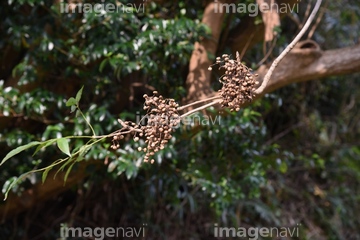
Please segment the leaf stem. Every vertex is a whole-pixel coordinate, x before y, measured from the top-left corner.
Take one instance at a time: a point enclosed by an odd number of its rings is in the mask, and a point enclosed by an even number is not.
[[[90,128],[93,134],[93,136],[96,136],[96,134],[93,128],[90,123],[80,109],[77,103],[76,106],[81,115],[87,124]]]

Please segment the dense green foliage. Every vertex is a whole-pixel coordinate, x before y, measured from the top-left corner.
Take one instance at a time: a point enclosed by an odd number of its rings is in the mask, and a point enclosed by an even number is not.
[[[143,155],[136,150],[141,142],[135,142],[130,138],[123,141],[119,150],[110,150],[111,139],[102,140],[83,151],[87,152],[71,170],[76,173],[78,164],[88,161],[90,175],[70,190],[52,198],[33,209],[5,221],[0,228],[0,239],[18,239],[22,237],[52,239],[58,237],[60,222],[78,226],[121,226],[148,223],[148,239],[166,239],[173,236],[177,239],[210,239],[214,222],[224,226],[293,226],[301,222],[301,239],[310,239],[313,232],[320,231],[319,235],[331,239],[359,239],[360,163],[360,97],[358,75],[354,75],[291,85],[268,95],[237,113],[224,112],[220,115],[214,110],[210,113],[211,119],[200,114],[193,118],[193,125],[180,125],[168,146],[156,156],[154,165],[142,163]],[[106,135],[119,128],[118,117],[134,121],[142,114],[143,94],[156,89],[163,95],[180,101],[186,94],[184,80],[187,74],[189,61],[194,42],[209,36],[209,30],[200,23],[204,5],[198,1],[180,1],[163,5],[150,2],[144,8],[144,12],[64,14],[50,1],[5,1],[0,4],[1,26],[0,48],[3,65],[0,78],[0,158],[5,157],[11,150],[34,141],[41,141],[68,136],[93,136],[88,120],[97,135]],[[345,14],[337,8],[341,1],[332,1],[314,37],[325,49],[350,45],[353,39],[359,38],[360,4],[343,3],[350,10]],[[52,142],[33,156],[36,146],[8,159],[1,167],[0,182],[4,184],[3,193],[15,178],[26,172],[51,165],[56,160],[66,158],[67,142]],[[11,190],[15,196],[43,181],[41,173],[30,173]],[[290,21],[284,23],[278,45],[273,51],[277,54],[292,39],[297,30]],[[256,46],[244,58],[249,66],[254,65],[262,58],[261,46]],[[75,96],[83,85],[82,97],[78,103],[84,117],[66,104],[68,99]],[[69,143],[69,151],[73,154],[87,144],[90,139],[74,138]],[[141,87],[134,87],[132,83],[141,83]],[[231,52],[225,47],[224,52]]]

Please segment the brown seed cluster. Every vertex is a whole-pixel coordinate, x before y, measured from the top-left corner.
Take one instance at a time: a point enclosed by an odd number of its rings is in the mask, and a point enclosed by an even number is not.
[[[151,161],[153,163],[155,159],[151,159],[154,154],[158,151],[164,148],[165,146],[172,137],[171,133],[180,122],[180,117],[177,111],[178,105],[174,99],[166,99],[159,95],[157,91],[154,91],[151,97],[145,94],[144,97],[145,99],[144,108],[147,112],[146,119],[147,117],[147,124],[141,127],[144,133],[140,133],[139,136],[145,136],[145,142],[147,145],[147,147],[137,149],[140,151],[144,151],[146,154],[144,158],[145,162]]]
[[[180,122],[180,116],[178,112],[179,106],[174,99],[167,99],[157,93],[157,91],[153,91],[153,96],[144,95],[145,101],[144,108],[147,112],[144,118],[137,124],[133,122],[118,120],[123,127],[112,134],[113,138],[111,148],[116,149],[120,148],[119,140],[123,139],[125,134],[132,134],[135,142],[141,138],[145,138],[146,147],[138,147],[138,150],[145,153],[144,161],[154,163],[153,157],[155,153],[164,148],[172,136],[172,132]],[[236,60],[232,59],[226,54],[216,58],[216,64],[220,65],[219,69],[225,68],[225,73],[219,80],[223,85],[219,92],[221,97],[220,104],[224,107],[228,107],[232,111],[239,111],[241,105],[247,102],[251,102],[254,96],[255,86],[259,84],[255,79],[256,75],[251,73],[252,70],[241,63],[239,55],[237,52]],[[141,124],[143,120],[147,120],[143,126]],[[213,70],[210,65],[209,70]]]
[[[124,122],[119,119],[119,122],[123,128],[115,132],[112,141],[111,149],[117,149],[120,147],[119,140],[123,139],[125,134],[134,134],[134,141],[139,141],[140,138],[145,138],[146,148],[138,147],[138,151],[141,151],[145,153],[144,162],[149,162],[154,163],[153,155],[160,150],[164,148],[172,136],[172,132],[179,123],[180,121],[180,117],[177,111],[178,105],[174,99],[166,99],[159,95],[157,91],[153,91],[153,96],[144,95],[145,100],[144,109],[147,113],[140,123],[136,124],[128,121]],[[145,124],[141,126],[141,124],[145,119]]]
[[[255,85],[260,84],[255,79],[256,75],[251,73],[252,69],[249,68],[242,64],[240,58],[239,54],[237,52],[236,60],[230,59],[229,55],[225,54],[222,55],[222,58],[218,57],[216,59],[216,64],[220,65],[219,69],[225,68],[225,73],[220,79],[220,81],[223,85],[219,92],[222,99],[220,102],[221,106],[230,108],[230,111],[240,111],[240,106],[246,102],[251,102],[254,96],[254,91],[256,90]],[[211,67],[208,69],[211,70]]]

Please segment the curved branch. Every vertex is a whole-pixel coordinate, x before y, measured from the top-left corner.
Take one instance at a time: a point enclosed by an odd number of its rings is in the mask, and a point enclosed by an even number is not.
[[[315,17],[320,7],[322,0],[317,0],[316,4],[311,14],[303,27],[296,37],[293,40],[286,48],[273,62],[270,68],[265,76],[263,81],[261,85],[255,92],[255,94],[261,94],[264,90],[268,83],[273,72],[277,66],[282,60],[294,47],[308,29]]]

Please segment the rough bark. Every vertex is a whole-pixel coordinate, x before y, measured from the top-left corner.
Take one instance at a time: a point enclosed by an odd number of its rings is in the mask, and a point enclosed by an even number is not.
[[[306,42],[302,42],[288,54],[275,70],[264,92],[265,93],[271,92],[277,89],[292,83],[302,82],[310,80],[317,80],[328,76],[343,75],[353,73],[360,72],[360,45],[331,50],[323,51],[313,42],[307,40]],[[269,67],[270,66],[263,65],[258,69],[259,79],[261,82],[263,77],[266,73]]]
[[[264,95],[290,84],[314,80],[318,80],[322,78],[356,73],[360,73],[360,44],[348,47],[330,50],[322,51],[315,41],[307,40],[298,43],[286,56],[281,63],[275,69],[269,82],[263,92],[255,97],[254,100],[261,98]],[[261,83],[271,64],[263,65],[255,72],[258,74],[257,80]],[[241,107],[246,107],[251,103],[247,103]]]

